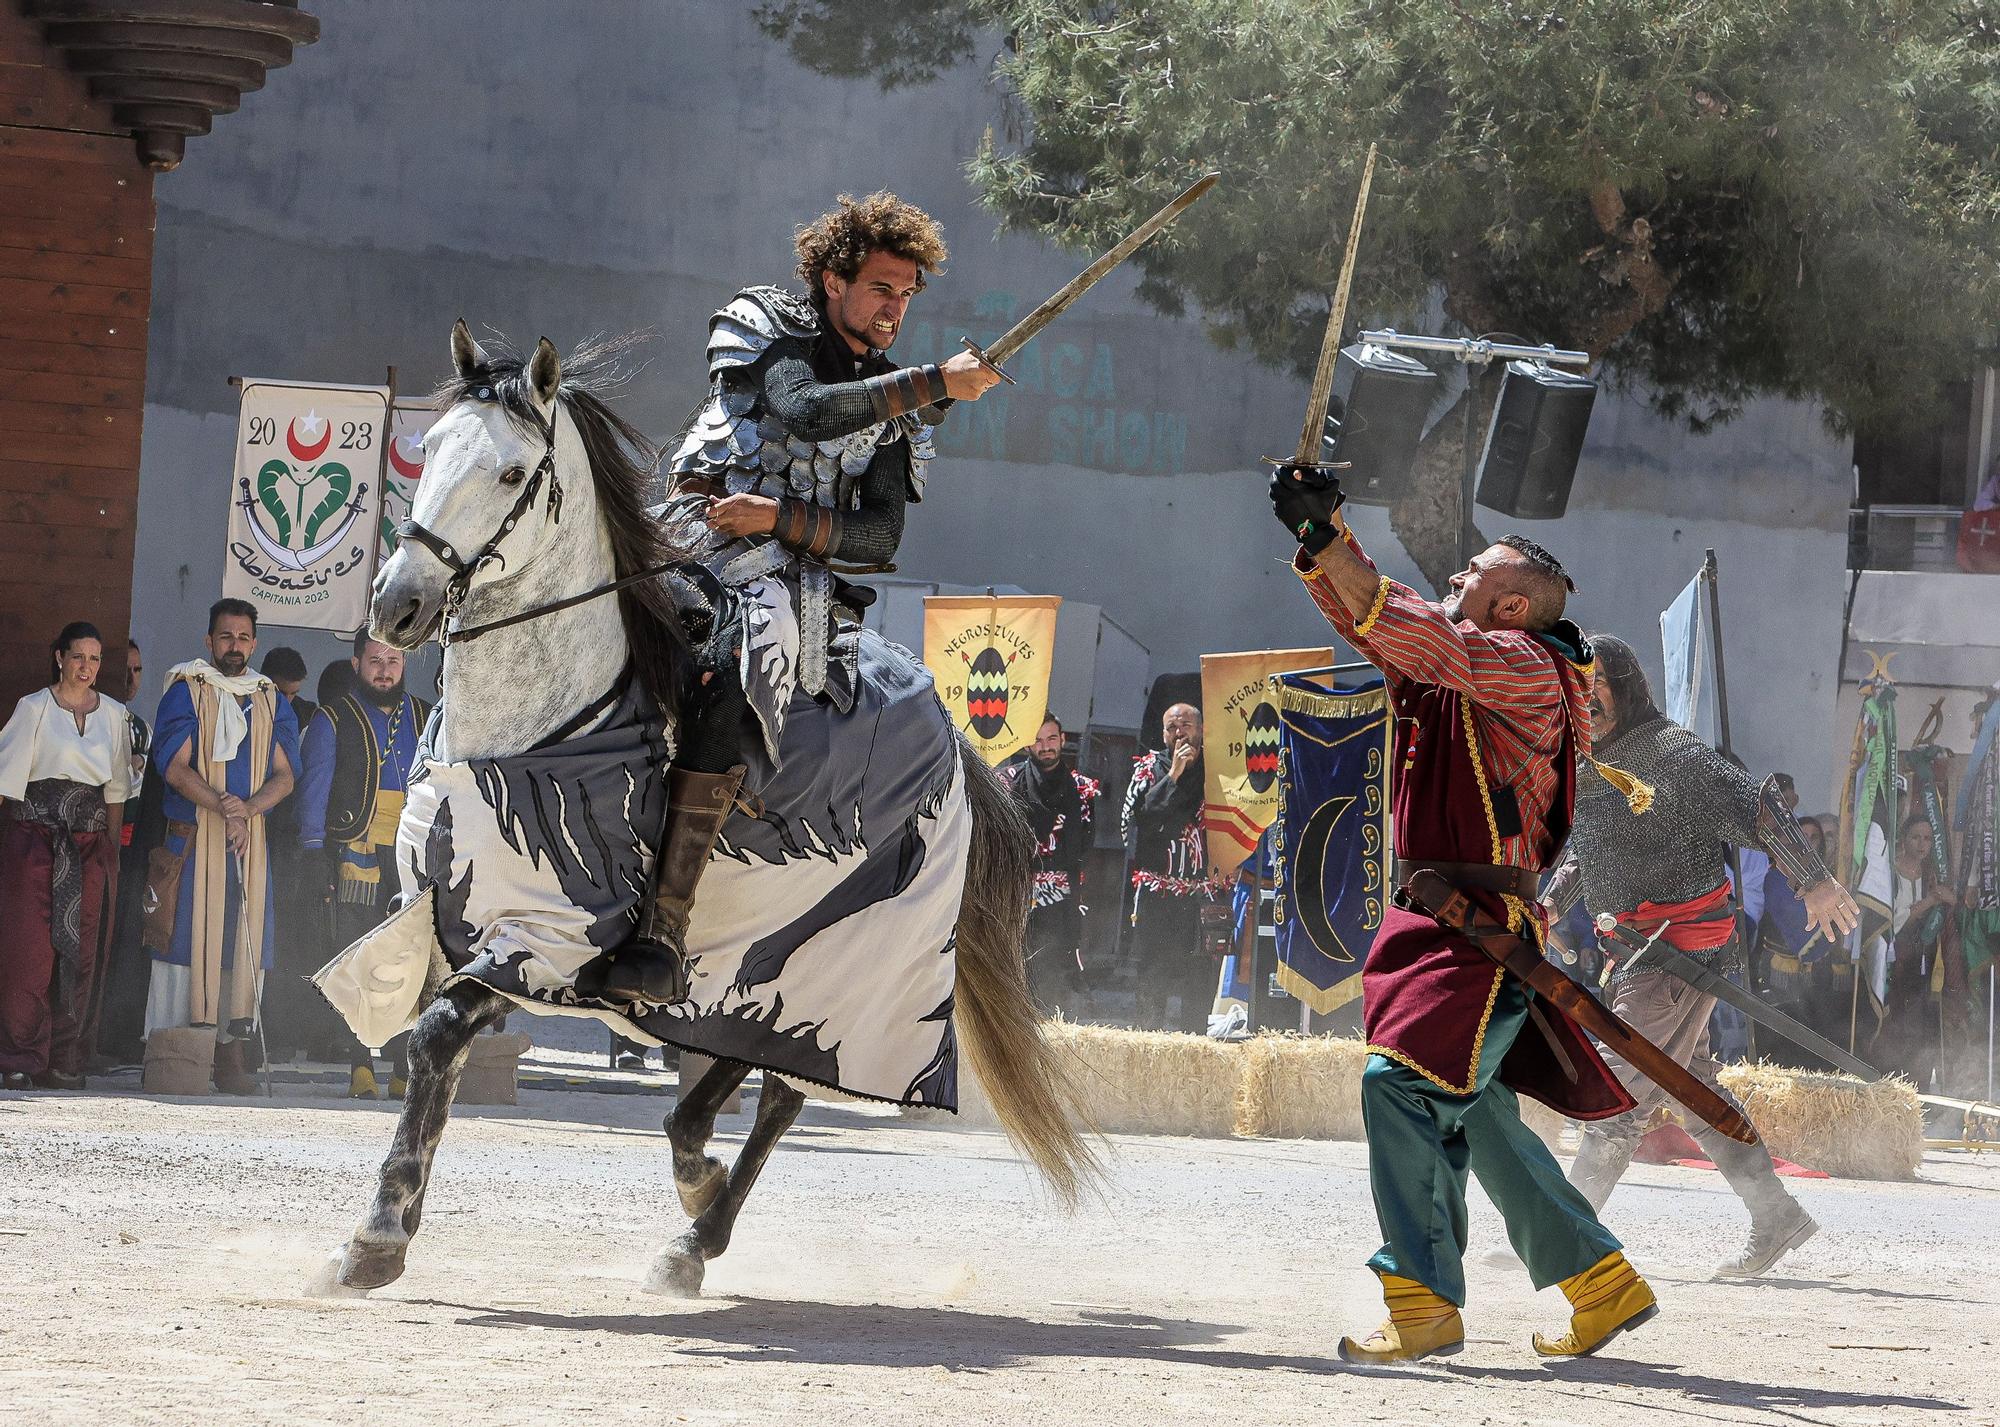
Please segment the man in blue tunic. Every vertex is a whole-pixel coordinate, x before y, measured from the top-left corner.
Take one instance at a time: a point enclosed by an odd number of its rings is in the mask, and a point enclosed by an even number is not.
[[[307,896],[330,911],[331,951],[347,947],[383,921],[394,889],[394,847],[410,775],[415,765],[419,733],[431,707],[404,690],[404,651],[370,639],[364,630],[355,636],[351,664],[355,675],[351,688],[316,711],[303,736],[298,813],[299,844],[308,859]],[[377,1093],[372,1054],[323,1006],[329,1035],[350,1052],[350,1098],[371,1098]],[[390,1093],[399,1096],[406,1076],[403,1037],[390,1046],[396,1065]]]
[[[166,841],[149,878],[147,948],[153,959],[146,1032],[179,1027],[215,1027],[214,1084],[224,1093],[249,1094],[255,1089],[246,1045],[257,1027],[263,971],[270,967],[274,941],[273,897],[266,843],[266,814],[292,791],[299,755],[296,715],[269,679],[248,667],[257,642],[255,608],[244,600],[222,599],[211,607],[205,644],[209,655],[174,667],[158,712],[152,756],[165,781]]]

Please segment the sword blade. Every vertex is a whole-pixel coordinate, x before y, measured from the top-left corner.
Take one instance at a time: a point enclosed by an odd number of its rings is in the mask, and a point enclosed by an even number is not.
[[[1827,1038],[1766,1003],[1751,992],[1657,938],[1650,942],[1640,941],[1630,929],[1620,925],[1611,935],[1622,944],[1638,951],[1627,963],[1629,969],[1655,965],[1700,991],[1735,1008],[1753,1020],[1848,1073],[1871,1083],[1881,1079],[1880,1072]]]
[[[1341,332],[1343,328],[1357,260],[1359,239],[1371,186],[1377,151],[1376,145],[1371,143],[1366,158],[1342,265],[1323,338],[1295,459],[1300,466],[1319,463],[1326,411],[1337,366]]]
[[[1019,352],[1029,341],[1077,301],[1088,290],[1172,222],[1210,190],[1220,178],[1219,173],[1212,172],[1203,176],[1114,246],[984,349],[984,357],[997,367]]]

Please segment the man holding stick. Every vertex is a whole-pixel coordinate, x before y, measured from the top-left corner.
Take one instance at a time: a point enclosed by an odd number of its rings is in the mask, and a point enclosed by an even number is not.
[[[1278,518],[1301,543],[1294,565],[1316,605],[1341,635],[1384,673],[1397,714],[1392,780],[1399,905],[1386,912],[1363,968],[1365,1033],[1370,1054],[1361,1085],[1371,1185],[1385,1244],[1368,1262],[1382,1282],[1390,1318],[1371,1335],[1341,1341],[1343,1360],[1375,1364],[1459,1351],[1463,1343],[1465,1176],[1474,1173],[1500,1212],[1537,1288],[1559,1283],[1574,1308],[1569,1331],[1532,1340],[1543,1356],[1586,1355],[1658,1312],[1653,1294],[1539,1138],[1520,1121],[1517,1089],[1583,1121],[1621,1113],[1634,1103],[1571,1017],[1493,959],[1486,942],[1544,935],[1534,889],[1568,834],[1578,755],[1588,750],[1589,645],[1562,616],[1569,582],[1560,565],[1534,542],[1511,535],[1473,558],[1442,605],[1378,574],[1341,519],[1339,482],[1322,467],[1281,465],[1271,483]],[[1469,905],[1478,921],[1447,921],[1445,904]]]

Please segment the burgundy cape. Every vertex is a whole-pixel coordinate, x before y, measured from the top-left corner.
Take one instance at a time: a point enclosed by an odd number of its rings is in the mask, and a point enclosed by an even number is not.
[[[1364,1029],[1369,1049],[1404,1065],[1454,1094],[1472,1094],[1480,1052],[1504,971],[1460,936],[1426,917],[1393,907],[1387,910],[1363,965]],[[1406,680],[1395,686],[1396,725],[1392,780],[1396,854],[1411,860],[1492,863],[1497,844],[1487,776],[1461,708],[1462,695],[1448,688]],[[1574,1119],[1601,1119],[1632,1109],[1636,1104],[1579,1026],[1558,1008],[1542,1000],[1542,1015],[1576,1068],[1577,1080],[1569,1081],[1547,1040],[1532,1020],[1522,1028],[1497,1071],[1500,1082]],[[1573,815],[1577,732],[1566,717],[1557,794],[1546,819],[1550,860],[1566,842]],[[1488,918],[1507,924],[1510,911],[1499,896],[1471,889],[1469,894]],[[1590,671],[1551,650],[1559,681],[1587,679]],[[1512,918],[1520,934],[1538,940],[1542,929],[1515,913]]]

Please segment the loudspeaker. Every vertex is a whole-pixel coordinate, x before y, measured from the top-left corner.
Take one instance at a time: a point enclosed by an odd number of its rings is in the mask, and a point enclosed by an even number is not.
[[[1325,460],[1352,462],[1351,469],[1337,473],[1348,500],[1365,504],[1390,505],[1408,490],[1411,467],[1435,391],[1437,374],[1420,362],[1383,347],[1359,343],[1340,350],[1326,419]]]
[[[1554,519],[1564,514],[1594,401],[1597,384],[1588,377],[1535,363],[1516,361],[1507,364],[1479,468],[1476,503],[1508,515],[1526,519]]]

